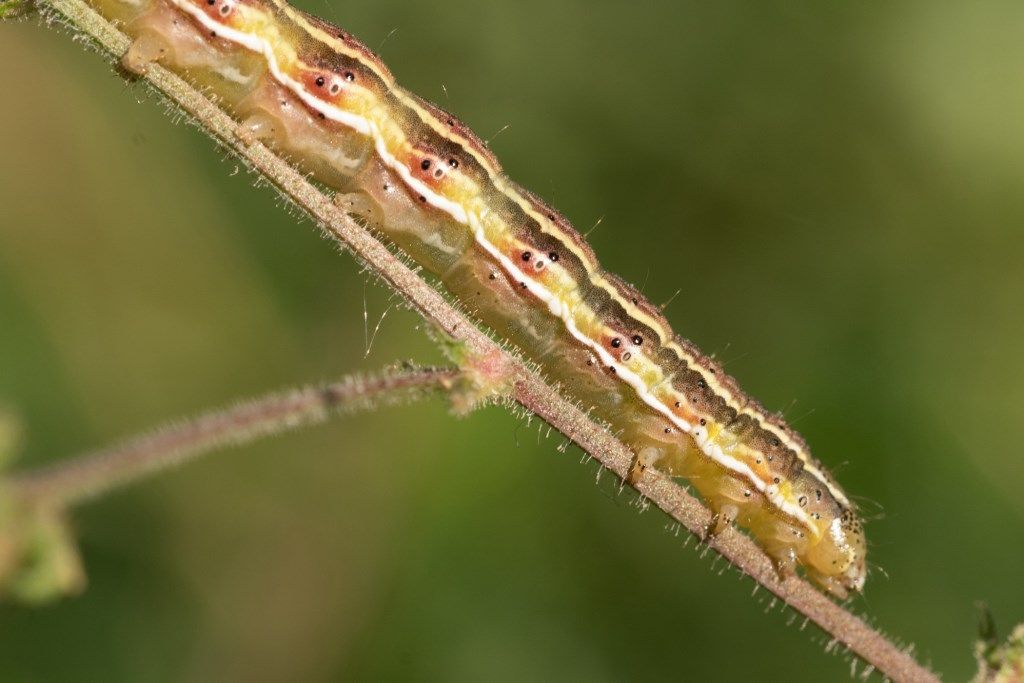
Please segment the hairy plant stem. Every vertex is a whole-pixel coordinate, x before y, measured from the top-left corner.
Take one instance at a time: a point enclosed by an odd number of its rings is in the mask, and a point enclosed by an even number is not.
[[[495,374],[505,378],[512,398],[527,410],[545,420],[626,483],[634,460],[629,449],[560,393],[526,363],[491,338],[382,243],[338,208],[326,194],[260,142],[248,146],[236,137],[236,122],[183,79],[156,64],[143,77],[154,89],[187,114],[200,129],[233,152],[253,170],[316,221],[323,231],[348,249],[372,272],[397,292],[413,309],[459,343],[469,358],[483,359]],[[751,539],[735,529],[727,529],[710,541],[710,546],[736,568],[831,635],[835,644],[844,646],[857,657],[890,679],[901,681],[937,681],[937,676],[916,662],[912,656],[798,576],[780,578],[770,558]],[[672,479],[649,468],[630,485],[698,538],[702,538],[712,518],[710,511]],[[75,33],[86,36],[116,60],[129,48],[131,39],[93,11],[83,0],[39,0],[39,5],[50,18],[67,24]]]
[[[459,370],[425,368],[385,372],[370,376],[352,376],[323,386],[298,389],[252,399],[235,406],[166,425],[153,432],[97,452],[68,459],[51,466],[9,477],[6,481],[8,492],[21,499],[56,507],[79,503],[216,450],[250,443],[260,439],[324,422],[334,415],[420,399],[451,390],[461,374]]]

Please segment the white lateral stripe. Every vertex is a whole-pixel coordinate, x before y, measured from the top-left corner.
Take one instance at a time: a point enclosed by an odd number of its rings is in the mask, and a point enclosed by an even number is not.
[[[373,138],[376,151],[385,164],[399,175],[405,184],[437,209],[442,210],[458,222],[471,228],[477,243],[515,279],[525,284],[528,290],[547,305],[551,313],[561,319],[572,336],[597,354],[606,366],[614,368],[617,376],[633,388],[642,401],[667,418],[683,432],[688,433],[701,450],[715,462],[745,478],[777,508],[798,520],[817,537],[820,532],[804,511],[781,495],[777,486],[767,484],[757,476],[747,464],[727,454],[708,438],[707,430],[698,428],[678,416],[665,404],[654,396],[640,377],[616,361],[606,349],[580,331],[571,317],[572,313],[553,293],[524,273],[486,238],[478,216],[466,212],[463,206],[438,194],[412,174],[408,167],[398,161],[387,148],[379,129],[373,122],[323,102],[306,92],[302,85],[282,72],[268,41],[220,24],[187,0],[172,0],[174,4],[198,20],[204,27],[218,32],[219,36],[263,55],[273,76],[309,106],[335,121]],[[818,477],[827,486],[828,480]]]
[[[399,162],[388,150],[378,127],[369,120],[324,102],[309,94],[302,85],[283,72],[280,68],[271,46],[266,40],[225,26],[213,20],[204,12],[186,0],[174,0],[175,4],[194,17],[205,27],[218,32],[220,36],[237,43],[264,56],[269,68],[275,79],[290,90],[306,104],[325,116],[373,139],[377,153],[388,167],[397,172],[407,186],[426,199],[429,204],[447,213],[462,224],[468,224],[466,212],[462,206],[434,192],[424,183],[413,176],[407,166]]]
[[[695,368],[716,391],[725,398],[728,404],[739,412],[755,419],[760,427],[777,437],[791,449],[804,464],[804,469],[810,472],[828,489],[832,496],[846,507],[850,507],[850,503],[844,493],[835,485],[805,456],[804,449],[797,444],[786,431],[779,429],[764,419],[762,415],[740,404],[734,393],[714,376],[699,368]],[[500,173],[493,172],[489,165],[484,164],[488,177],[495,185],[518,204],[522,210],[535,219],[543,231],[549,232],[542,217]],[[621,304],[629,310],[638,320],[642,320],[658,334],[663,346],[673,351],[680,360],[693,360],[672,338],[663,338],[658,325],[652,324],[651,319],[635,306],[631,306],[629,301],[620,300]],[[424,117],[429,116],[416,101],[400,88],[396,88],[399,99],[406,105],[420,113],[420,118],[440,134],[448,132],[442,127]],[[323,33],[318,27],[310,25],[299,16],[295,15],[294,10],[286,4],[275,3],[278,7],[282,7],[290,18],[312,33],[321,35],[321,41],[333,40],[331,36]],[[603,278],[597,276],[591,280],[607,292],[617,296],[618,292],[613,285]],[[584,262],[590,261],[572,242],[564,242],[566,248]],[[370,64],[371,70],[389,86],[394,88],[393,79],[385,77],[374,64]],[[303,98],[306,102],[335,120],[341,119]],[[353,125],[359,131],[369,135],[368,131]],[[124,0],[134,3],[138,0]]]
[[[218,36],[227,39],[263,56],[267,63],[268,67],[275,79],[290,90],[306,104],[333,120],[366,135],[371,135],[371,125],[369,121],[337,107],[325,103],[309,95],[304,88],[281,70],[271,45],[266,40],[226,26],[212,19],[203,11],[187,0],[172,0],[175,5],[200,22],[204,27],[216,32]]]
[[[632,387],[644,402],[666,417],[682,431],[690,434],[700,449],[715,462],[745,478],[777,507],[798,520],[816,536],[820,535],[817,526],[813,524],[805,511],[789,501],[778,491],[778,487],[769,485],[758,477],[747,464],[724,453],[721,447],[708,439],[706,430],[697,428],[678,416],[661,401],[654,397],[640,377],[619,363],[599,344],[580,331],[571,317],[571,312],[548,290],[521,271],[513,262],[485,238],[481,224],[471,218],[471,223],[477,223],[474,233],[477,242],[517,280],[526,284],[528,290],[548,305],[550,311],[561,318],[572,336],[598,354],[604,365],[615,368],[616,375]]]

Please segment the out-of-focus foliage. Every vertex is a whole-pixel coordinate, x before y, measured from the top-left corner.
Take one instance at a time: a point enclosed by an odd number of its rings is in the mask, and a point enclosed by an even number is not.
[[[0,21],[20,18],[26,15],[31,10],[31,3],[24,0],[0,0]]]
[[[999,642],[991,616],[986,612],[983,617],[981,639],[975,644],[975,655],[978,665],[978,673],[975,679],[976,683],[1018,683],[1024,679],[1024,624],[1018,624],[1012,631],[1004,643]]]
[[[0,599],[11,598],[27,604],[40,604],[77,592],[84,587],[84,577],[74,538],[64,518],[63,511],[48,505],[39,505],[12,495],[7,486],[0,482]],[[0,475],[10,470],[20,441],[22,428],[14,415],[0,407]]]
[[[62,513],[56,510],[22,506],[9,498],[0,488],[0,596],[13,599],[30,605],[45,603],[78,592],[84,588],[85,579],[75,541]]]
[[[973,603],[984,599],[1003,623],[1024,619],[1024,458],[1023,269],[1024,255],[1024,49],[1020,3],[755,3],[457,0],[445,4],[360,0],[302,6],[351,30],[380,52],[405,85],[458,114],[490,141],[512,176],[553,202],[584,230],[604,218],[589,237],[606,265],[661,302],[678,330],[721,358],[752,394],[787,414],[866,511],[874,570],[856,607],[955,681],[972,676]],[[849,670],[810,629],[803,632],[729,571],[720,576],[653,513],[639,514],[619,487],[539,430],[494,407],[454,421],[441,402],[365,415],[206,460],[75,511],[74,526],[91,583],[81,595],[40,609],[0,606],[0,680],[473,680],[586,679],[842,680]],[[191,129],[172,125],[156,104],[64,36],[24,22],[0,27],[0,399],[24,416],[23,466],[37,465],[236,397],[379,366],[396,358],[439,359],[420,325],[307,225],[299,225]],[[368,357],[365,340],[387,310]]]

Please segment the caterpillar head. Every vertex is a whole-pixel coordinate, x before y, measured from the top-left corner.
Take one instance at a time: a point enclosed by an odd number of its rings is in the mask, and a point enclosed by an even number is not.
[[[843,508],[839,515],[832,519],[826,535],[809,554],[807,572],[809,577],[828,591],[843,600],[852,592],[862,592],[866,577],[866,545],[861,522],[852,508]]]

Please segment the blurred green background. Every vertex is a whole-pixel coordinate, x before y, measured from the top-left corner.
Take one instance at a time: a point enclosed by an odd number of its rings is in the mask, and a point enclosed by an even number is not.
[[[1024,87],[1024,7],[1015,2],[871,4],[456,0],[444,3],[362,0],[300,4],[356,33],[380,52],[406,86],[456,112],[488,139],[513,177],[552,201],[583,229],[604,218],[590,238],[605,264],[660,302],[682,289],[667,311],[678,330],[718,356],[751,393],[790,418],[868,511],[873,574],[855,607],[954,681],[969,677],[977,600],[988,601],[1002,630],[1024,619],[1024,364]],[[5,681],[572,680],[845,680],[849,663],[823,651],[823,637],[750,595],[752,585],[684,546],[657,513],[639,514],[606,475],[595,485],[595,467],[497,408],[454,420],[440,402],[343,419],[318,429],[218,455],[83,507],[74,517],[90,582],[83,595],[42,608],[0,606],[0,679]],[[269,390],[379,367],[396,359],[438,360],[417,321],[307,224],[296,225],[275,199],[189,127],[171,124],[159,105],[65,36],[25,22],[0,29],[0,401],[21,414],[28,433],[22,465],[46,463],[172,418]],[[369,355],[364,342],[364,299],[371,326],[389,310]]]

